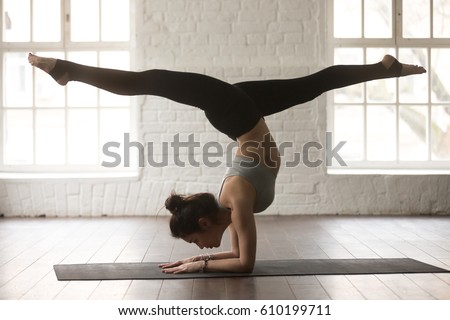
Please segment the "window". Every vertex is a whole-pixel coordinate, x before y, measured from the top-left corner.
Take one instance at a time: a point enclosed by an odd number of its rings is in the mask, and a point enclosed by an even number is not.
[[[340,141],[348,141],[339,153],[350,168],[383,169],[450,169],[450,163],[450,61],[450,0],[405,0],[401,1],[385,0],[333,0],[329,15],[333,28],[330,32],[332,47],[332,58],[335,64],[357,64],[378,62],[387,53],[397,57],[402,62],[424,66],[428,71],[426,75],[374,81],[337,90],[330,94],[330,118],[329,125],[334,133],[335,146]]]
[[[0,172],[94,172],[107,170],[100,165],[102,161],[102,145],[108,141],[122,141],[124,132],[133,132],[131,108],[132,103],[129,97],[117,96],[86,85],[74,82],[65,87],[59,86],[45,73],[28,65],[27,56],[28,52],[34,52],[39,55],[66,59],[76,62],[96,66],[124,69],[130,69],[130,0],[2,0],[0,4],[3,17],[2,31],[0,35],[0,70],[2,77],[2,84],[0,92],[0,128],[2,138],[0,142]]]

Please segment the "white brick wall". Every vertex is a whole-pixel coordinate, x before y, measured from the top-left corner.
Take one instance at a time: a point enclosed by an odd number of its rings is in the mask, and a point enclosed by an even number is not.
[[[326,0],[136,0],[136,60],[138,69],[157,68],[201,72],[231,82],[256,79],[283,78],[305,75],[326,66]],[[28,182],[0,181],[0,213],[9,216],[84,216],[155,215],[162,207],[165,199],[173,189],[184,194],[205,191],[217,192],[224,168],[180,168],[173,166],[166,168],[154,168],[146,166],[138,180],[128,181],[100,180],[60,181],[38,181]],[[282,168],[278,179],[276,200],[266,213],[273,214],[450,214],[450,176],[328,176],[324,167],[314,168],[300,166],[295,168]],[[140,98],[139,123],[140,137],[143,142],[154,142],[156,150],[160,150],[162,141],[172,141],[174,133],[182,133],[180,138],[185,139],[192,131],[201,142],[218,141],[225,146],[229,141],[224,135],[218,134],[206,120],[202,112],[158,98]],[[312,140],[323,142],[326,129],[326,97],[322,97],[314,101],[266,119],[278,142],[295,140],[299,145]],[[285,158],[289,159],[292,153],[287,152]],[[323,153],[313,154],[311,160]]]

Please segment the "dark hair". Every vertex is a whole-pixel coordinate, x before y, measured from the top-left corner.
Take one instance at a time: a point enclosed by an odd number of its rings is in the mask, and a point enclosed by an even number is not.
[[[219,210],[218,204],[213,194],[209,193],[199,193],[191,195],[182,195],[173,193],[165,200],[165,206],[172,214],[170,221],[170,229],[173,237],[181,238],[193,233],[202,231],[197,221],[203,217],[209,217],[213,222],[217,222],[217,214]]]

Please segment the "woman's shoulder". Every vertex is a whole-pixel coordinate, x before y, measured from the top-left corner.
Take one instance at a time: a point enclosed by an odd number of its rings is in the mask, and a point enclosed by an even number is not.
[[[252,208],[254,204],[256,197],[256,192],[254,188],[245,178],[238,176],[231,176],[226,178],[223,185],[219,200],[220,204],[225,207],[230,208],[231,210],[235,209],[240,208],[247,205]]]

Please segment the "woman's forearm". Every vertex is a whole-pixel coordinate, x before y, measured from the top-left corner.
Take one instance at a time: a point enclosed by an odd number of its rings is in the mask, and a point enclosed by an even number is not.
[[[239,258],[239,254],[235,253],[231,251],[223,251],[225,252],[221,252],[210,254],[211,258],[211,260],[219,260],[235,258]]]
[[[246,273],[250,273],[253,271],[254,263],[250,264],[245,264],[238,258],[224,258],[226,259],[209,260],[207,263],[206,268],[204,268],[204,271],[213,273],[216,272],[223,272]]]

